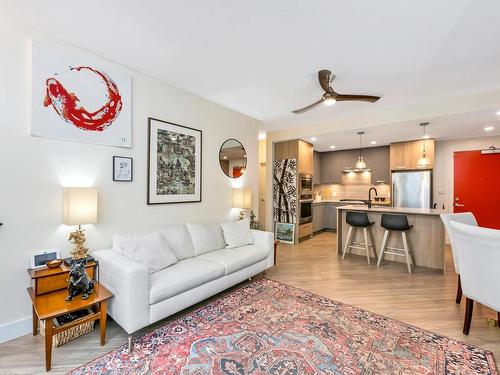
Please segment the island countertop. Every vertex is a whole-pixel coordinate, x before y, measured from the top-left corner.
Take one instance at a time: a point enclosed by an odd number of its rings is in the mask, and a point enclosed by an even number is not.
[[[341,206],[337,207],[337,210],[363,211],[368,212],[375,212],[390,213],[401,214],[424,215],[439,215],[445,211],[439,209],[421,208],[414,208],[392,207],[379,207],[374,205],[371,209],[366,205],[351,205]]]
[[[445,236],[444,227],[439,215],[444,211],[437,209],[407,208],[393,207],[376,207],[368,208],[367,205],[343,205],[337,207],[337,251],[340,256],[347,240],[348,231],[350,226],[346,222],[346,214],[350,211],[357,211],[366,212],[372,224],[369,229],[372,231],[377,255],[379,254],[385,230],[381,225],[381,219],[383,214],[389,213],[406,215],[409,223],[413,227],[407,231],[407,236],[413,255],[415,265],[444,271],[445,265],[445,258],[444,254],[445,244]],[[403,248],[402,238],[396,231],[389,239],[388,245],[392,247]],[[407,262],[404,258],[393,255],[389,253],[384,257],[385,261]],[[365,242],[362,230],[355,230],[353,235],[356,242]],[[366,256],[366,250],[357,248],[353,248],[351,253]]]

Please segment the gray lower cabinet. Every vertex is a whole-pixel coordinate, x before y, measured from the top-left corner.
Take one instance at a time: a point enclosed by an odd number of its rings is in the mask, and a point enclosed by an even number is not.
[[[329,202],[323,202],[314,204],[313,209],[313,231],[315,232],[326,229],[327,230],[336,230],[337,222],[337,212],[336,208],[338,204]]]
[[[323,223],[324,211],[326,204],[324,203],[317,203],[313,205],[313,232],[316,232],[321,230],[325,228]]]

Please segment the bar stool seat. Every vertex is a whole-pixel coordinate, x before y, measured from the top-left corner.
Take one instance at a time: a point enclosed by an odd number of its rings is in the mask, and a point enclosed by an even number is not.
[[[347,252],[353,248],[366,250],[367,261],[370,265],[370,249],[371,247],[376,260],[377,257],[374,238],[371,230],[371,226],[375,223],[370,221],[366,212],[348,211],[346,213],[346,222],[350,225],[342,255],[342,259],[344,259]],[[354,241],[355,231],[359,228],[363,228],[364,242]],[[368,235],[370,238],[370,243],[368,240]]]
[[[382,214],[381,221],[381,225],[385,230],[379,255],[377,265],[379,267],[384,256],[384,254],[389,254],[406,258],[407,267],[410,274],[412,273],[412,264],[414,265],[413,255],[408,242],[407,232],[413,228],[413,225],[409,225],[407,216],[402,214]],[[391,231],[397,231],[401,233],[403,245],[403,248],[392,247],[387,245]]]

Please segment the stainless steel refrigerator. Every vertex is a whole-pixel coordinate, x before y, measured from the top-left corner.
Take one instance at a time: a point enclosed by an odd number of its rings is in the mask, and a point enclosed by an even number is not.
[[[432,208],[432,170],[419,170],[415,171],[392,171],[392,203],[394,207],[419,208]]]

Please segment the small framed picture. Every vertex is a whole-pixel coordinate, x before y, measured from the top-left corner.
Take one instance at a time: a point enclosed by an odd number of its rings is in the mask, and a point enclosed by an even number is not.
[[[295,232],[295,224],[291,223],[287,223],[277,222],[275,228],[275,239],[280,241],[281,242],[285,243],[294,244]]]
[[[131,157],[113,156],[113,181],[130,182],[133,180],[133,160]]]
[[[36,253],[32,255],[31,260],[31,268],[34,269],[45,267],[47,262],[58,259],[60,259],[60,254],[59,250],[55,249],[51,250],[49,250]]]

